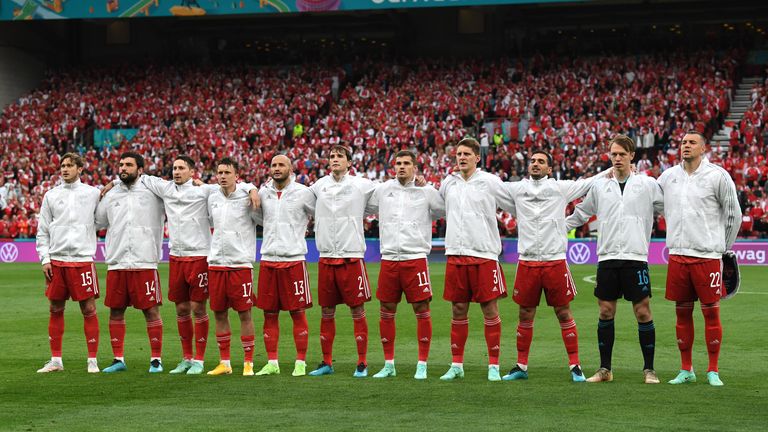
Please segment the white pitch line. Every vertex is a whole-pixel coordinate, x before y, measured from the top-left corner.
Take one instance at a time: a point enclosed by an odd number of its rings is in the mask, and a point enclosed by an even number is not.
[[[768,292],[755,292],[743,291],[739,291],[738,294],[757,295],[768,295]],[[583,278],[584,281],[593,284],[597,283],[596,282],[596,275],[590,275],[592,276],[587,276]]]

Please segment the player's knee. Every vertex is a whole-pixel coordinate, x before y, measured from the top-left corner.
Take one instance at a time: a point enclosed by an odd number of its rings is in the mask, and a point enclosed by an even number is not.
[[[63,313],[65,309],[65,307],[60,305],[50,305],[49,310],[50,313],[52,314],[56,314]]]
[[[571,313],[570,309],[560,309],[556,311],[556,315],[559,321],[564,322],[573,319],[572,313]]]

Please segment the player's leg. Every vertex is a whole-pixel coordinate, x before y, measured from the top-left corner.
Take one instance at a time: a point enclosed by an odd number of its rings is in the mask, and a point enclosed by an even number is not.
[[[384,356],[384,367],[372,377],[377,378],[384,378],[396,375],[394,357],[395,359],[396,317],[397,306],[402,297],[401,273],[414,273],[406,268],[408,262],[382,260],[378,280],[376,296],[380,303],[380,311],[379,330]]]
[[[294,369],[291,376],[302,376],[306,375],[306,356],[308,347],[309,333],[308,324],[305,311],[302,309],[290,311],[290,315],[293,322],[293,336],[296,349],[296,357]]]
[[[231,344],[231,329],[228,316],[228,309],[220,310],[216,310],[219,308],[216,304],[212,294],[212,303],[211,307],[214,312],[216,338],[220,356],[220,362],[215,368],[206,374],[210,375],[232,374],[231,361],[231,352],[230,348]]]
[[[109,330],[111,345],[114,359],[111,365],[101,371],[107,373],[118,372],[127,370],[124,357],[124,344],[126,331],[125,316],[126,307],[119,308],[115,307],[110,307]],[[109,290],[107,298],[109,299]],[[106,301],[105,304],[109,305]]]
[[[484,317],[484,330],[488,354],[489,364],[488,379],[491,381],[501,381],[499,370],[499,358],[501,335],[501,321],[499,314],[497,300],[494,299],[480,304]]]
[[[208,336],[209,332],[209,317],[206,306],[206,302],[204,299],[200,301],[190,301],[194,321],[194,325],[195,353],[190,367],[186,373],[192,375],[202,374],[204,367],[204,362]]]
[[[185,275],[189,268],[191,263],[180,261],[171,256],[169,267],[168,298],[175,303],[176,320],[178,332],[182,349],[182,361],[169,373],[174,374],[186,373],[192,364],[192,348],[194,336],[194,329],[191,315],[190,292],[191,286],[187,281]]]
[[[617,303],[615,300],[605,300],[598,298],[599,314],[599,318],[597,332],[598,345],[600,357],[600,367],[593,376],[587,379],[587,382],[595,383],[596,382],[609,382],[613,380],[612,367],[612,354],[615,337],[615,332],[614,321]]]
[[[318,293],[319,303],[321,307],[320,342],[323,359],[316,369],[309,373],[310,376],[318,376],[333,374],[333,345],[336,332],[335,317],[336,305],[343,302],[336,283],[336,266],[330,265],[320,262],[318,265]]]
[[[253,360],[255,344],[255,331],[250,307],[246,309],[238,312],[240,322],[241,342],[244,352],[244,363],[243,376],[250,376],[254,375],[253,368]]]
[[[468,276],[467,266],[453,264],[449,261],[446,266],[445,284],[443,298],[452,303],[452,314],[450,340],[451,344],[452,362],[448,371],[439,378],[442,380],[452,380],[464,377],[463,363],[465,346],[468,335],[468,316],[469,302],[473,299]]]
[[[720,318],[719,299],[725,295],[725,289],[722,285],[722,263],[720,259],[715,259],[693,265],[692,278],[697,295],[700,300],[701,308],[704,319],[705,335],[708,357],[708,363],[707,376],[709,384],[715,386],[724,385],[719,376],[718,365],[719,356],[723,333]]]
[[[80,307],[84,320],[84,332],[86,340],[88,354],[87,369],[89,373],[98,373],[99,369],[97,361],[99,338],[99,327],[97,314],[95,297],[90,297],[79,302]]]
[[[561,306],[555,306],[554,310],[561,327],[561,334],[568,356],[571,375],[574,382],[584,382],[585,378],[581,369],[579,357],[578,344],[578,333],[575,321],[572,314],[569,304]]]
[[[151,355],[149,373],[158,373],[163,371],[161,356],[162,356],[163,328],[162,319],[159,310],[159,306],[156,305],[142,311],[145,317],[147,328],[147,332],[150,344],[151,351]]]
[[[177,327],[182,348],[182,361],[169,373],[173,374],[179,374],[186,373],[192,365],[194,330],[193,322],[191,314],[192,308],[190,301],[180,301],[175,304]],[[169,298],[170,296],[170,286],[169,288]]]
[[[397,308],[397,303],[380,301],[380,316],[379,325],[381,341],[384,355],[384,367],[372,377],[377,378],[396,377],[395,360],[395,344],[396,330],[395,319]]]
[[[276,375],[280,373],[278,358],[279,328],[279,310],[264,310],[263,313],[264,318],[263,331],[264,344],[267,355],[268,362],[260,371],[255,374],[256,376],[271,375]]]
[[[501,378],[506,381],[524,379],[528,379],[528,360],[533,334],[533,325],[537,308],[536,306],[527,307],[520,305],[518,313],[518,321],[516,342],[517,356],[517,362],[507,375]]]
[[[641,300],[633,303],[633,308],[638,324],[638,336],[642,354],[643,354],[644,363],[643,370],[645,383],[652,384],[658,384],[659,380],[655,372],[654,364],[655,352],[655,327],[650,307],[650,297],[646,297]]]
[[[418,357],[418,361],[415,375],[414,376],[415,379],[427,379],[427,362],[431,345],[432,333],[432,326],[430,306],[430,299],[414,303],[412,305],[416,317],[417,323]]]
[[[452,302],[452,315],[450,339],[451,343],[452,362],[449,370],[439,378],[447,381],[459,378],[463,378],[464,374],[463,365],[465,347],[468,336],[468,316],[469,302]]]
[[[309,373],[310,376],[317,376],[333,374],[333,345],[336,333],[335,316],[336,306],[321,306],[321,313],[320,336],[320,342],[323,359],[316,369]],[[323,304],[321,298],[321,305]]]
[[[668,382],[672,384],[682,384],[697,381],[692,366],[692,349],[694,338],[693,306],[697,296],[691,280],[691,266],[682,262],[679,256],[670,256],[667,274],[665,299],[675,301],[676,323],[676,336],[681,358],[681,369],[677,376]]]
[[[46,373],[59,371],[63,370],[62,351],[62,345],[64,329],[64,313],[66,304],[66,300],[50,300],[49,309],[49,322],[48,329],[51,358],[44,366],[36,371],[39,373]]]
[[[367,319],[365,314],[364,303],[350,308],[351,315],[353,320],[354,336],[357,348],[358,358],[356,369],[352,376],[359,378],[367,377],[367,360],[368,338],[368,330]]]

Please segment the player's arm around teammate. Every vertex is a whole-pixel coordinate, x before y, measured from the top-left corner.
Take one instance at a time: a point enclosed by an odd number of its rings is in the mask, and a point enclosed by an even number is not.
[[[84,330],[88,353],[87,370],[91,373],[99,372],[97,361],[99,330],[95,299],[100,297],[98,279],[93,261],[96,250],[95,212],[99,201],[99,191],[94,187],[82,184],[80,180],[84,164],[79,154],[67,153],[61,158],[60,171],[63,183],[47,192],[42,200],[36,246],[46,283],[46,295],[50,301],[49,336],[51,359],[37,372],[44,373],[63,370],[62,345],[66,300],[70,298],[78,302],[84,319]]]

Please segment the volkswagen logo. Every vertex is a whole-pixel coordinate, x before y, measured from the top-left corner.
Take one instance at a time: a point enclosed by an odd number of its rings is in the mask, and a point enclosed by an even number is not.
[[[569,259],[575,264],[582,264],[587,263],[590,258],[591,254],[589,248],[586,244],[582,243],[575,243],[569,248],[568,255]]]
[[[662,251],[662,257],[663,261],[667,264],[669,263],[669,249],[666,247],[664,247]]]
[[[8,263],[15,262],[19,256],[18,249],[16,245],[12,243],[4,243],[0,248],[0,261]]]

